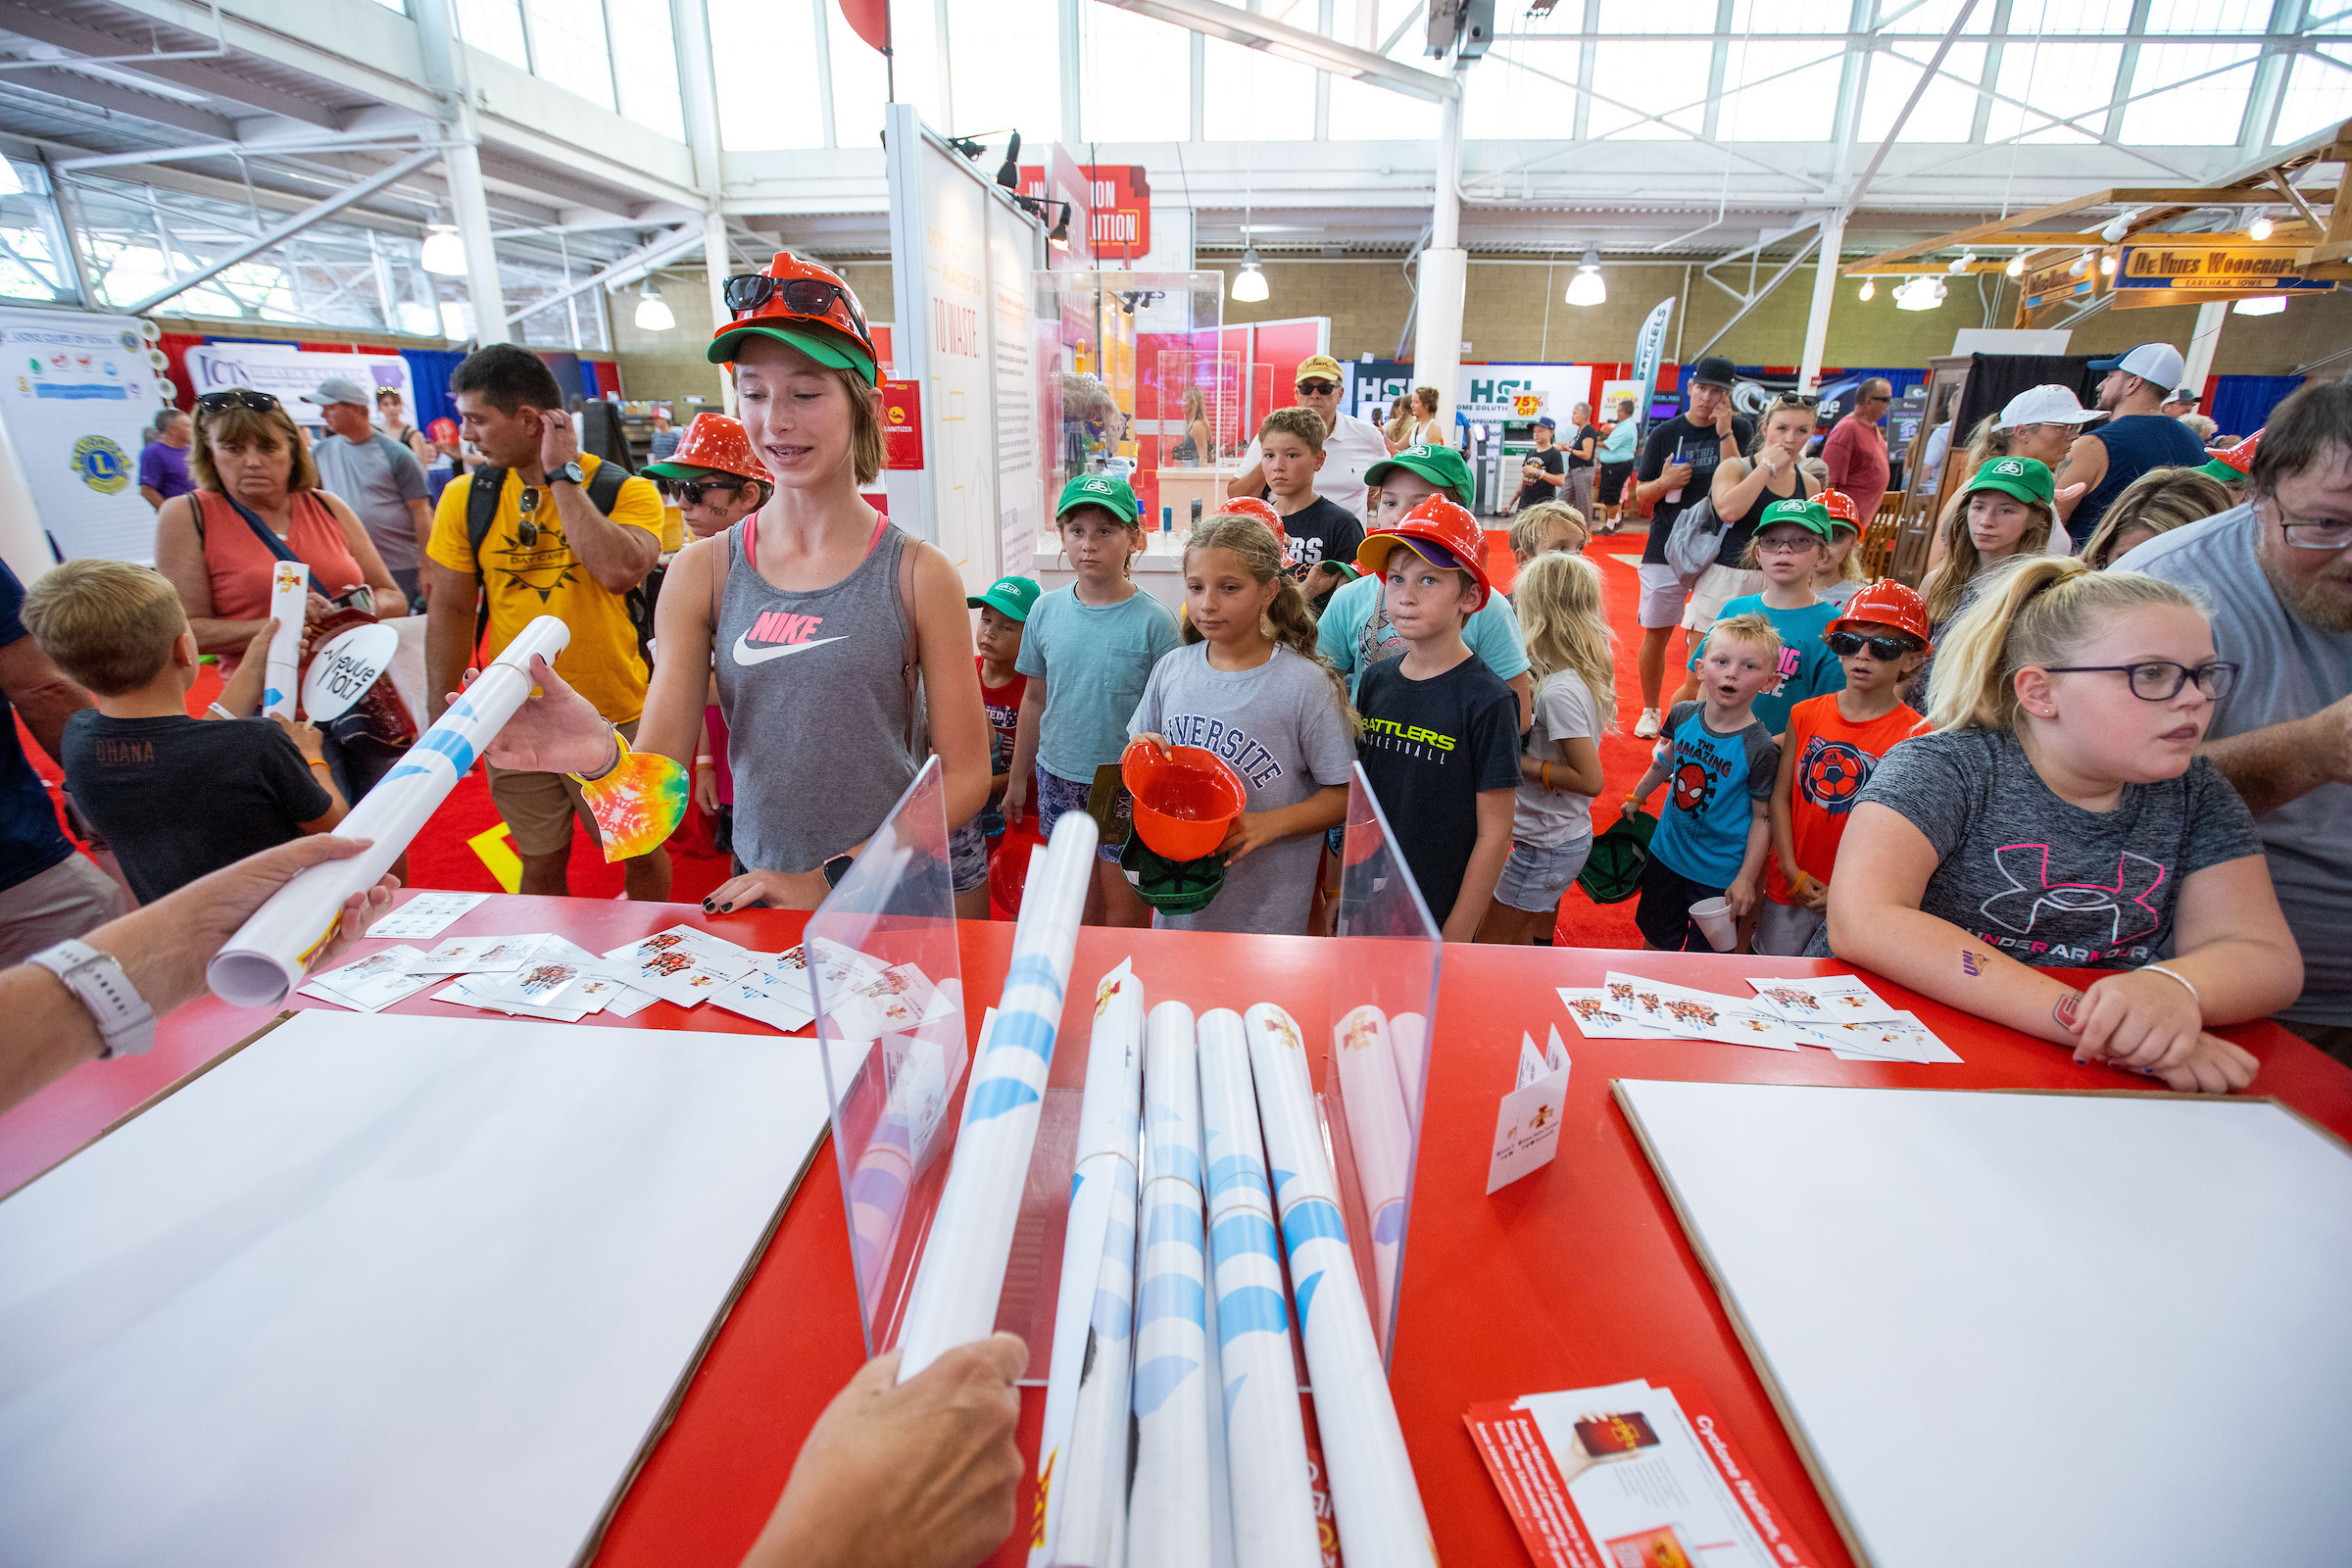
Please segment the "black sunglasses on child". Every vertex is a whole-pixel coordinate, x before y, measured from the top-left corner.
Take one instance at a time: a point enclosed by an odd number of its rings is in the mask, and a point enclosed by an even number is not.
[[[700,506],[707,494],[724,492],[730,497],[738,493],[746,481],[738,480],[715,481],[704,480],[672,483],[672,491],[687,506]]]
[[[1874,636],[1866,638],[1858,634],[1840,631],[1826,633],[1824,640],[1833,653],[1841,658],[1854,656],[1867,647],[1872,657],[1883,662],[1893,662],[1920,651],[1918,642],[1906,636],[1890,637]]]

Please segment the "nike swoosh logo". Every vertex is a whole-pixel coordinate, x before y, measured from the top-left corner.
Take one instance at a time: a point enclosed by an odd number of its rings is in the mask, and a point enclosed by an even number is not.
[[[748,643],[748,633],[740,633],[733,649],[734,660],[740,665],[752,665],[845,639],[840,636],[817,639],[804,643],[778,645],[757,649]]]

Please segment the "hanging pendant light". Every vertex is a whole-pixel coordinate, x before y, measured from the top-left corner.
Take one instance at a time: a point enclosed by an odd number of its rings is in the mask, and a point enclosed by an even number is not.
[[[1262,303],[1268,296],[1268,282],[1262,270],[1258,254],[1253,247],[1245,251],[1240,270],[1233,277],[1231,285],[1231,297],[1240,303]]]
[[[634,315],[634,324],[638,329],[650,332],[663,332],[671,329],[675,324],[673,313],[659,293],[653,277],[649,274],[643,281]]]
[[[1586,307],[1600,305],[1606,301],[1606,285],[1600,271],[1600,260],[1596,246],[1588,245],[1576,273],[1568,283],[1564,301],[1571,306]]]
[[[1863,281],[1858,292],[1858,298],[1866,302],[1874,299],[1877,293],[1875,277],[1866,276]]]
[[[467,271],[465,245],[457,227],[451,224],[435,224],[430,227],[421,247],[420,264],[427,273],[445,276],[462,276]]]

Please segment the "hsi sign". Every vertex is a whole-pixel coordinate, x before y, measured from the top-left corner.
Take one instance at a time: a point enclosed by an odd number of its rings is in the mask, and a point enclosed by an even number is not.
[[[1547,415],[1565,425],[1575,405],[1590,400],[1592,383],[1592,367],[1554,364],[1471,365],[1461,368],[1455,411],[1471,422],[1524,422]]]

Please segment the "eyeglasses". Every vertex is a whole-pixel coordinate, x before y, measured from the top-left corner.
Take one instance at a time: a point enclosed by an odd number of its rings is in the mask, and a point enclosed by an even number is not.
[[[209,415],[220,414],[231,408],[242,408],[252,412],[267,413],[278,410],[282,406],[274,395],[246,388],[235,388],[202,395],[195,400],[196,410]]]
[[[1920,651],[1920,646],[1915,639],[1904,637],[1863,636],[1849,632],[1831,632],[1825,634],[1824,640],[1833,653],[1841,658],[1854,657],[1867,648],[1872,658],[1884,662],[1894,662]]]
[[[2156,702],[2172,701],[2192,679],[2205,697],[2218,700],[2229,695],[2242,666],[2234,662],[2215,662],[2192,668],[2173,662],[2152,661],[2130,665],[2114,666],[2042,666],[2047,673],[2087,672],[2122,672],[2128,675],[2132,695],[2140,700]]]
[[[686,506],[700,506],[707,495],[714,495],[723,491],[729,499],[739,493],[742,487],[742,481],[691,481],[674,484],[673,491]]]
[[[2320,521],[2303,521],[2290,518],[2278,505],[2275,497],[2267,497],[2267,505],[2278,517],[2282,532],[2288,544],[2297,548],[2318,551],[2338,551],[2352,545],[2352,520],[2330,519]]]
[[[1800,554],[1817,548],[1822,541],[1818,537],[1809,533],[1798,537],[1758,538],[1753,542],[1758,555],[1778,554],[1787,555]]]
[[[860,337],[870,339],[870,330],[845,286],[815,278],[778,278],[762,273],[729,275],[722,285],[722,300],[736,318],[778,299],[790,315],[814,318],[824,318],[836,303],[841,303]]]
[[[1318,379],[1296,382],[1297,390],[1302,394],[1322,395],[1334,393],[1338,390],[1336,384],[1327,380]]]

